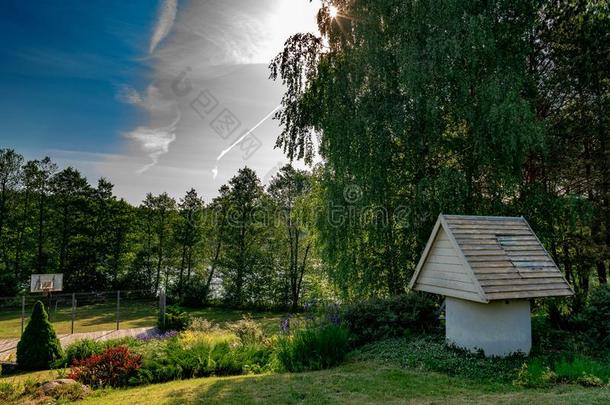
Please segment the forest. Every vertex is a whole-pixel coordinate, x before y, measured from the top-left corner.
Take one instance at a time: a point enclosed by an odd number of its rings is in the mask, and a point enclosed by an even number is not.
[[[270,64],[270,78],[286,86],[281,109],[275,114],[282,131],[276,142],[290,161],[303,160],[311,169],[299,170],[287,163],[266,186],[248,166],[238,171],[212,201],[203,201],[193,188],[177,200],[167,194],[149,194],[135,207],[114,194],[112,184],[103,177],[93,186],[74,167],[60,168],[48,158],[26,161],[16,150],[0,149],[0,296],[11,296],[27,291],[30,273],[64,273],[66,291],[98,291],[120,289],[166,290],[172,298],[186,305],[217,303],[239,307],[298,308],[311,299],[334,299],[346,302],[361,298],[395,296],[404,293],[438,213],[525,216],[577,294],[565,304],[569,310],[579,311],[593,286],[608,283],[610,259],[610,102],[609,5],[603,1],[542,2],[525,0],[490,2],[419,2],[334,0],[341,12],[331,18],[327,3],[317,16],[321,35],[297,34],[287,39],[284,50]]]

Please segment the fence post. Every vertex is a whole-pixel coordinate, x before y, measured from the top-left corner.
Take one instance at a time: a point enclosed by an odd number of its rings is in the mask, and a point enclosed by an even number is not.
[[[75,316],[76,304],[75,293],[72,293],[72,302],[71,321],[71,334],[74,334],[74,328]]]
[[[159,296],[159,315],[160,317],[162,330],[165,330],[165,320],[166,300],[165,291],[161,290]]]
[[[22,295],[21,316],[21,334],[23,334],[24,328],[25,310],[25,295]]]
[[[118,290],[117,293],[117,299],[116,318],[116,330],[119,330],[120,326],[120,290]]]

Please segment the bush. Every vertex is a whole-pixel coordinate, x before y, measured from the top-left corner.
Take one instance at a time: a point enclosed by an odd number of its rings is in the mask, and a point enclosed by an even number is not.
[[[76,380],[93,387],[122,387],[128,385],[130,378],[135,377],[142,364],[142,359],[140,355],[132,355],[126,347],[107,348],[103,353],[93,356],[81,361],[76,361],[73,366],[70,373],[69,378]]]
[[[270,347],[262,344],[233,345],[225,338],[214,338],[201,334],[200,338],[191,336],[187,339],[175,338],[162,343],[160,342],[151,350],[145,351],[143,364],[134,383],[155,383],[173,380],[214,375],[231,375],[254,372],[261,372],[270,369],[272,351]]]
[[[599,387],[604,386],[604,381],[607,381],[610,376],[610,367],[606,362],[602,362],[583,356],[578,355],[570,359],[563,357],[558,361],[554,363],[547,358],[545,363],[542,358],[534,358],[529,362],[524,364],[517,374],[517,378],[513,382],[515,385],[527,387],[543,387],[553,383],[575,383],[587,387]]]
[[[17,346],[17,363],[20,369],[25,370],[37,370],[48,369],[52,363],[62,357],[62,351],[60,343],[51,324],[48,319],[46,311],[42,302],[37,301],[35,305],[30,319]]]
[[[137,347],[142,344],[142,341],[131,337],[123,337],[102,341],[98,341],[88,338],[78,340],[70,344],[66,347],[62,358],[53,364],[53,368],[67,367],[73,364],[73,362],[83,360],[95,355],[103,353],[106,349],[114,347],[124,346],[132,349]]]
[[[353,337],[354,344],[358,346],[366,343],[391,337],[397,337],[412,333],[418,333],[430,331],[438,327],[439,323],[436,314],[437,306],[434,300],[428,296],[418,292],[411,292],[400,296],[384,299],[375,299],[352,304],[347,307],[344,314],[344,320]]]
[[[587,386],[597,386],[602,384],[601,381],[607,381],[610,377],[610,363],[599,361],[583,356],[577,355],[570,359],[563,357],[558,361],[554,368],[558,381],[568,383],[578,383]],[[595,381],[599,380],[599,384]]]
[[[557,376],[549,367],[544,365],[539,359],[536,359],[529,363],[524,363],[517,373],[517,377],[513,380],[513,384],[517,386],[533,388],[546,386],[557,381]]]
[[[259,344],[263,342],[264,338],[264,334],[259,324],[255,321],[251,319],[248,315],[244,315],[242,319],[232,324],[228,327],[229,331],[233,333],[237,336],[240,341],[242,345]]]
[[[208,303],[204,301],[205,296],[209,294],[206,290],[207,279],[199,274],[193,274],[189,282],[184,286],[183,291],[181,298],[180,304],[190,308],[199,308],[204,306]],[[176,292],[174,295],[178,295]]]
[[[284,369],[293,372],[297,371],[325,369],[337,365],[343,361],[349,349],[349,331],[344,327],[339,325],[329,324],[325,324],[318,327],[312,327],[298,330],[291,336],[283,336],[278,339],[276,355],[278,360]]]
[[[100,354],[104,351],[106,347],[104,343],[87,338],[73,342],[65,348],[63,358],[54,364],[54,367],[66,367],[70,365],[75,361],[80,361],[95,355]]]
[[[610,285],[604,285],[597,288],[591,293],[587,307],[586,307],[583,315],[584,321],[591,337],[600,345],[606,348],[610,348]]]
[[[0,403],[14,403],[21,395],[21,390],[19,386],[15,384],[8,382],[0,382]]]
[[[176,305],[166,306],[165,320],[165,324],[164,326],[161,317],[159,318],[158,327],[160,330],[165,331],[171,330],[178,331],[186,330],[189,326],[191,322],[190,315],[186,312],[181,307]]]
[[[206,319],[201,317],[195,317],[191,319],[190,324],[188,328],[189,331],[198,332],[202,332],[206,333],[215,332],[219,330],[219,328],[217,324]]]

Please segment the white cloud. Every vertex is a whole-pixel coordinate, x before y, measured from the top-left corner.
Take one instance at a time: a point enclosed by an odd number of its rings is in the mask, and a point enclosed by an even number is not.
[[[159,11],[159,15],[150,43],[149,53],[153,53],[157,46],[170,32],[176,18],[177,10],[177,0],[164,0]]]
[[[122,85],[119,89],[116,96],[119,101],[129,104],[141,106],[143,105],[143,101],[142,97],[137,90],[130,86],[126,85]]]
[[[153,128],[144,126],[138,127],[126,135],[126,138],[134,141],[139,144],[141,150],[147,154],[152,161],[137,171],[140,174],[146,171],[159,162],[159,157],[168,152],[170,144],[176,139],[176,128],[181,116],[178,111],[175,120],[166,126]]]
[[[268,180],[285,159],[281,151],[273,148],[280,129],[277,121],[270,119],[269,113],[279,105],[282,93],[281,83],[270,81],[267,63],[281,50],[286,37],[295,32],[316,31],[315,12],[320,2],[304,0],[216,0],[184,2],[185,6],[176,17],[173,1],[163,0],[150,41],[150,51],[154,56],[146,59],[151,65],[150,83],[138,89],[126,86],[120,87],[117,96],[121,101],[140,107],[148,119],[126,130],[122,159],[106,159],[98,164],[101,172],[116,183],[116,191],[133,202],[142,200],[146,192],[158,193],[165,191],[176,197],[193,186],[208,199],[215,196],[219,187],[230,179],[238,169],[247,165]],[[239,126],[230,134],[221,136],[213,123],[227,109],[239,120]],[[250,133],[260,141],[260,148],[251,154],[239,139]],[[208,111],[202,111],[196,100],[204,91],[218,103]]]

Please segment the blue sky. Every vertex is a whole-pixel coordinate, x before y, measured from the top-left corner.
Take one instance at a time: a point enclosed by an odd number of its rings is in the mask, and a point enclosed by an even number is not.
[[[273,146],[279,131],[277,122],[266,118],[279,104],[283,90],[280,84],[269,81],[268,63],[282,48],[284,41],[295,32],[316,32],[315,15],[319,5],[317,0],[211,0],[2,0],[0,6],[0,148],[14,148],[30,160],[49,155],[62,168],[69,165],[77,168],[94,184],[99,177],[105,177],[115,184],[115,192],[133,203],[141,201],[147,192],[168,192],[177,198],[193,186],[208,200],[241,167],[247,165],[257,171],[261,178],[267,178],[286,159]],[[232,114],[240,124],[230,136],[219,136],[212,123],[216,115],[224,111]],[[215,98],[219,107],[204,118],[192,108],[193,101],[203,91]],[[255,154],[245,153],[237,141],[251,128],[260,147]],[[181,72],[188,72],[187,80],[192,89],[187,95],[177,94],[172,85]]]
[[[126,82],[136,86],[145,81],[149,67],[143,59],[158,8],[154,0],[87,0],[41,1],[5,0],[0,7],[0,88],[2,92],[0,107],[2,118],[1,138],[10,139],[11,146],[20,149],[72,149],[100,152],[115,151],[121,139],[115,135],[124,128],[137,121],[140,114],[138,110],[117,100],[117,88]]]

